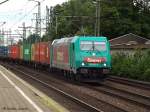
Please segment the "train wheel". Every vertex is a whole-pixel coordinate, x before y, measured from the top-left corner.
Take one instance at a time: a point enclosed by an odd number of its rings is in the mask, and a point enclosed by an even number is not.
[[[63,70],[63,74],[65,78],[66,77],[67,79],[67,74],[65,70]]]
[[[70,75],[66,70],[67,78],[68,79],[70,80]]]
[[[63,72],[64,76],[65,77],[67,78],[65,79],[70,79],[70,76],[68,72],[64,70]]]
[[[70,76],[72,81],[73,81],[77,78],[75,78],[75,74],[71,72],[70,71]]]
[[[77,80],[75,81],[81,82],[81,75],[80,74],[76,74],[75,79]]]

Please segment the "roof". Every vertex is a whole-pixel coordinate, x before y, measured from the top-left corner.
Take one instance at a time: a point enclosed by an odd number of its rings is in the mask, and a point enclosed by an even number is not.
[[[135,48],[139,47],[150,48],[150,43],[149,45],[150,41],[150,40],[134,34],[130,33],[125,35],[124,35],[110,40],[111,48]]]
[[[150,48],[150,44],[146,45],[121,45],[111,46],[111,49],[139,49],[137,48],[145,49],[149,49]]]

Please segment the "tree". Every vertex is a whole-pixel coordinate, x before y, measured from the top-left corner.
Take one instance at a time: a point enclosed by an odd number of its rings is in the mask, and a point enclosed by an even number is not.
[[[150,4],[149,6],[150,0],[101,0],[100,7],[101,7],[100,14],[101,16],[99,22],[100,20],[100,27],[101,35],[106,36],[110,39],[113,38],[129,33],[134,33],[138,35],[146,37],[150,37],[150,18],[149,20],[150,14]],[[95,25],[96,17],[95,15],[96,7],[93,3],[93,0],[71,0],[67,2],[66,2],[61,5],[56,5],[53,9],[53,14],[51,18],[52,22],[48,35],[47,35],[43,37],[44,39],[42,40],[52,40],[56,38],[69,37],[75,35],[94,35],[95,33]],[[57,27],[57,33],[56,30],[56,25]]]
[[[31,43],[31,44],[36,42],[40,42],[40,36],[35,34],[31,34],[33,35],[30,35],[27,39],[23,40],[23,43]]]

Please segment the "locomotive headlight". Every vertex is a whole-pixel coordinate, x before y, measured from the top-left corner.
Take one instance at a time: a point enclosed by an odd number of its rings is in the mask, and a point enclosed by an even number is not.
[[[105,68],[106,67],[106,63],[104,63]]]
[[[84,66],[85,65],[82,61],[82,66]]]
[[[91,55],[95,56],[97,54],[94,53]]]

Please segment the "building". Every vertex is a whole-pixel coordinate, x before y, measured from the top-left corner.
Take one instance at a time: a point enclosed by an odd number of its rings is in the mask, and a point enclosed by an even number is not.
[[[111,52],[112,54],[118,52],[122,52],[122,51],[126,53],[134,53],[135,49],[141,49],[145,50],[146,49],[150,49],[150,40],[134,34],[130,33],[125,35],[124,35],[110,40],[111,50]]]

